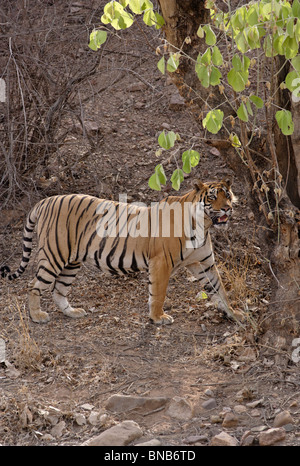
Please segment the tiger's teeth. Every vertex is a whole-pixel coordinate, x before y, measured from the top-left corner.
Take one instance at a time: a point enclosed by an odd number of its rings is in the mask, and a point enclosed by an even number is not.
[[[224,216],[218,217],[218,223],[221,223],[229,221],[228,220],[228,216],[226,215],[222,215]]]

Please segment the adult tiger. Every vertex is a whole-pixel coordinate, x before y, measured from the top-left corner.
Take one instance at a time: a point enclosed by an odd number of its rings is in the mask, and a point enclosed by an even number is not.
[[[229,180],[220,182],[203,183],[198,180],[194,189],[182,196],[171,196],[148,207],[106,200],[82,194],[58,195],[44,199],[37,203],[28,214],[24,229],[22,261],[17,271],[11,274],[8,266],[1,267],[2,276],[12,280],[20,276],[25,270],[30,258],[34,228],[36,225],[38,240],[38,256],[37,273],[31,284],[29,295],[29,309],[32,320],[39,323],[49,321],[49,315],[40,309],[40,295],[46,289],[52,289],[54,302],[65,315],[75,318],[86,314],[85,309],[71,307],[67,299],[67,293],[83,262],[93,262],[101,271],[116,274],[125,274],[145,270],[149,271],[149,300],[150,318],[157,324],[170,324],[174,319],[163,311],[163,305],[170,276],[180,267],[184,266],[196,277],[217,303],[219,309],[225,311],[229,317],[240,317],[239,313],[230,308],[224,287],[215,263],[209,229],[212,224],[218,228],[226,228],[228,220],[232,212],[232,204],[235,200]]]

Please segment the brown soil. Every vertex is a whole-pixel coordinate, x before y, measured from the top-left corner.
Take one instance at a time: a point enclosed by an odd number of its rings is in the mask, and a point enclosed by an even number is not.
[[[50,432],[57,420],[66,422],[61,436],[48,443],[52,445],[78,445],[121,419],[133,419],[142,427],[145,439],[159,438],[163,445],[184,445],[190,436],[203,435],[202,444],[208,444],[212,436],[224,429],[240,440],[245,431],[258,426],[272,427],[276,412],[287,409],[291,412],[295,423],[287,432],[284,445],[300,445],[299,426],[299,369],[295,363],[280,365],[276,348],[263,348],[260,343],[261,323],[268,313],[272,280],[259,243],[244,187],[225,164],[220,154],[202,143],[203,131],[187,110],[180,105],[170,106],[170,100],[177,92],[167,77],[161,75],[156,66],[157,57],[136,28],[123,34],[122,40],[113,37],[107,45],[97,75],[90,84],[94,87],[95,99],[84,107],[85,116],[99,133],[99,145],[95,153],[80,161],[85,149],[79,130],[59,154],[60,159],[53,160],[54,168],[61,159],[60,180],[40,180],[46,186],[39,196],[57,193],[81,192],[117,200],[119,195],[126,193],[129,201],[151,202],[162,198],[171,187],[160,193],[150,191],[147,183],[155,165],[171,155],[156,156],[157,136],[164,126],[180,133],[181,138],[164,169],[169,176],[176,167],[175,156],[179,161],[182,151],[192,146],[203,154],[200,163],[183,184],[181,193],[190,188],[193,178],[216,179],[231,175],[235,193],[239,199],[228,233],[213,233],[217,260],[233,306],[249,310],[249,319],[244,329],[227,320],[204,301],[195,299],[199,289],[197,282],[190,281],[185,270],[172,278],[168,290],[168,312],[175,318],[173,325],[158,327],[149,322],[147,311],[147,276],[142,274],[133,278],[113,278],[101,275],[89,268],[84,268],[73,287],[70,300],[73,305],[83,307],[88,311],[87,316],[78,320],[69,319],[56,310],[48,293],[43,297],[43,308],[51,313],[51,321],[44,325],[34,324],[28,317],[26,309],[27,285],[34,274],[34,255],[23,278],[13,283],[1,282],[1,313],[0,336],[6,343],[6,363],[0,363],[0,444],[5,445],[42,445],[47,443],[44,435]],[[194,405],[194,417],[181,422],[171,418],[163,411],[151,414],[127,413],[122,416],[109,413],[106,426],[76,425],[75,413],[86,413],[81,406],[88,403],[100,412],[109,396],[117,393],[146,396],[182,396]],[[20,207],[1,213],[1,262],[17,268],[20,258],[24,211]],[[226,429],[212,417],[240,404],[246,406],[246,413],[240,414],[237,426]],[[217,401],[217,408],[207,412],[202,406],[208,387]],[[247,403],[261,399],[255,411]],[[20,203],[28,210],[28,201],[24,198]]]

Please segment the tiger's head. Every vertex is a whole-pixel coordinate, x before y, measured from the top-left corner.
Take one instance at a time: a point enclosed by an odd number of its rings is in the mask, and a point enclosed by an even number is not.
[[[199,180],[195,184],[196,189],[199,193],[199,201],[204,209],[205,213],[211,220],[215,228],[222,229],[227,229],[229,217],[232,215],[233,207],[233,203],[237,201],[237,199],[231,191],[231,180],[223,180],[219,182],[212,182],[204,183]]]

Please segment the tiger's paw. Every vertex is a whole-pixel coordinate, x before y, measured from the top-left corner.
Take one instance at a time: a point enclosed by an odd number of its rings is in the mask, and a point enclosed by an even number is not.
[[[86,312],[83,308],[72,308],[70,307],[65,310],[62,311],[64,315],[65,315],[72,318],[80,318],[88,314]]]
[[[30,314],[32,321],[36,323],[46,323],[50,321],[50,317],[48,313],[43,311],[31,311]]]
[[[164,313],[158,318],[154,319],[154,318],[150,316],[150,318],[153,322],[154,324],[161,325],[169,325],[173,323],[174,321],[174,319],[169,315]]]

